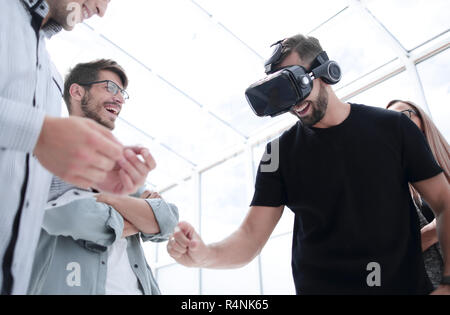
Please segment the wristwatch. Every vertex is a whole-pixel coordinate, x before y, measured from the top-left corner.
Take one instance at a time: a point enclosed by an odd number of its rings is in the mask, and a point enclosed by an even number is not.
[[[450,275],[446,275],[448,276],[442,276],[442,278],[440,284],[446,285],[450,285]]]

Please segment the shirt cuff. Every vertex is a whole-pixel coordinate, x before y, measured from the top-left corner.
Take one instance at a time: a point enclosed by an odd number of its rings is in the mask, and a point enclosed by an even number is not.
[[[173,234],[174,229],[178,222],[178,210],[176,206],[172,204],[166,202],[162,199],[145,199],[152,209],[160,229],[160,232],[156,234],[151,234],[141,233],[141,237],[143,241],[154,241],[159,242],[166,241],[172,232]]]

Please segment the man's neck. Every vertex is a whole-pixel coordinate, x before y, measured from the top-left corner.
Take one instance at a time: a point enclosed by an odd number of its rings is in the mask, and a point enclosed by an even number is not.
[[[340,124],[349,116],[351,108],[350,104],[343,102],[334,95],[332,96],[331,97],[328,102],[328,104],[325,116],[317,123],[312,127],[319,128],[329,128]]]

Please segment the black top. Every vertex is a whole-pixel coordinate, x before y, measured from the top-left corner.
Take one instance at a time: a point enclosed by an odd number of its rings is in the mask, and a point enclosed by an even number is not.
[[[324,129],[305,127],[299,122],[275,141],[279,141],[279,168],[272,172],[262,172],[261,166],[267,167],[264,156],[258,169],[252,206],[288,206],[295,214],[292,254],[292,267],[297,294],[424,294],[433,289],[425,271],[422,258],[418,218],[407,183],[428,179],[442,172],[435,160],[422,133],[406,115],[370,106],[351,104],[350,115],[339,125]],[[380,273],[374,274],[378,269],[373,269],[372,262],[378,263]],[[381,285],[369,286],[367,278],[372,285],[377,278]],[[272,142],[265,151],[275,147]]]

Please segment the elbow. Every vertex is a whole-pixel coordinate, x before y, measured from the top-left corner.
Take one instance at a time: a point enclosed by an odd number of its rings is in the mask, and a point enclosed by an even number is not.
[[[144,224],[140,231],[146,234],[159,234],[160,237],[168,238],[170,234],[172,234],[175,228],[178,223],[179,216],[178,209],[175,205],[168,203],[162,201],[159,205],[153,204],[152,210],[152,217],[147,220],[146,224]]]

